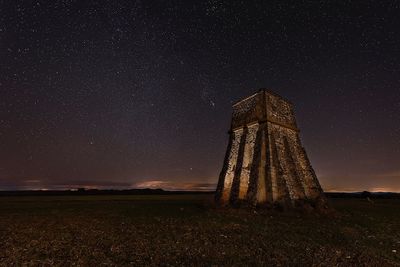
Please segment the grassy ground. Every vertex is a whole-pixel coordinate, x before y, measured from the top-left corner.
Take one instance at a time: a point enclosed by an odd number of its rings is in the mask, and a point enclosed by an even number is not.
[[[188,265],[212,265],[245,266],[249,265],[306,266],[400,266],[400,200],[378,200],[373,204],[363,199],[331,199],[332,204],[340,214],[336,218],[292,213],[216,209],[212,206],[211,195],[175,195],[171,196],[126,196],[0,197],[0,265],[5,266],[17,265],[73,265],[88,266],[111,265],[132,265],[136,266],[151,265],[175,266]]]

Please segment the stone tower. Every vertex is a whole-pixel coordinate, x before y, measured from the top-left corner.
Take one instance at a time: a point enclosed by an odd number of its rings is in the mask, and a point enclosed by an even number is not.
[[[317,178],[299,138],[299,131],[296,123],[292,104],[278,95],[266,89],[262,89],[256,93],[234,104],[231,126],[229,133],[229,142],[222,170],[220,175],[216,193],[216,201],[221,205],[244,203],[258,206],[263,205],[290,207],[302,206],[308,204],[315,206],[325,202],[325,198]]]

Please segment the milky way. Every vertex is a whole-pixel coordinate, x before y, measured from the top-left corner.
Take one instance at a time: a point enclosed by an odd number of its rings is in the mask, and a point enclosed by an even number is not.
[[[271,89],[294,102],[303,141],[321,183],[326,190],[385,190],[400,191],[400,49],[400,4],[395,1],[350,1],[291,4],[263,1],[81,1],[0,1],[0,189],[23,189],[93,187],[105,188],[154,187],[194,189],[215,188],[227,144],[232,102],[263,88]]]

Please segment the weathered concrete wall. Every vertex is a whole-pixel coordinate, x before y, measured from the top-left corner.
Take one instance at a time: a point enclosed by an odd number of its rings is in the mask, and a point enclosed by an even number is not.
[[[239,199],[242,200],[246,199],[247,195],[248,188],[249,186],[250,172],[253,160],[255,140],[256,138],[257,131],[259,127],[258,123],[251,125],[248,128],[245,144],[243,156],[243,161],[240,176],[240,178]]]
[[[265,102],[267,113],[267,120],[268,120],[277,124],[281,124],[286,127],[298,129],[297,128],[292,104],[278,96],[269,92],[265,92],[265,98],[266,104]]]
[[[253,122],[256,122],[263,119],[264,114],[263,103],[263,95],[258,93],[245,99],[238,102],[233,106],[232,123],[232,129],[236,129],[238,127],[243,127]]]
[[[294,114],[293,106],[290,102],[271,92],[261,89],[259,92],[235,104],[233,110],[230,139],[226,156],[217,189],[216,200],[222,204],[246,202],[255,205],[273,204],[290,205],[294,206],[305,200],[310,201],[324,198],[318,180],[301,143]]]
[[[230,153],[228,159],[228,164],[226,172],[223,179],[224,179],[223,187],[222,192],[221,201],[225,203],[228,203],[230,197],[232,184],[238,158],[239,147],[241,138],[243,133],[243,129],[239,129],[235,131],[234,130],[233,136],[232,147],[231,145]]]

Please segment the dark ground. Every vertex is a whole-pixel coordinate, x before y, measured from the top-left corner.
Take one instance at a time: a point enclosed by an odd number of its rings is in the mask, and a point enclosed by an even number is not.
[[[71,265],[88,266],[111,265],[131,265],[135,266],[152,265],[176,266],[189,265],[214,265],[243,266],[252,265],[345,266],[400,266],[400,199],[381,199],[370,201],[363,199],[330,199],[338,214],[334,217],[293,213],[251,211],[224,209],[217,209],[212,206],[212,195],[91,196],[36,196],[0,197],[0,266],[23,265]]]

